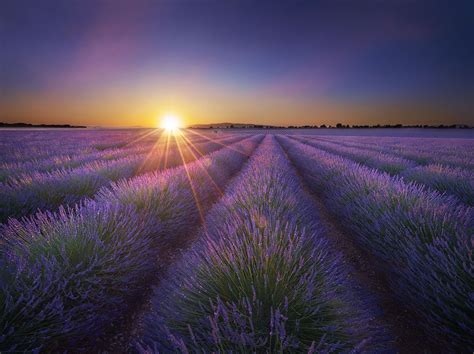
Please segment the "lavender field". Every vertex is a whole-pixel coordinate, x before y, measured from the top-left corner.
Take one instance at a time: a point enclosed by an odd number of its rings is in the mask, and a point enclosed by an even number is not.
[[[280,130],[85,130],[0,130],[0,352],[223,353],[350,353],[472,353],[474,346],[474,139],[451,137],[316,135],[309,130],[290,131]]]

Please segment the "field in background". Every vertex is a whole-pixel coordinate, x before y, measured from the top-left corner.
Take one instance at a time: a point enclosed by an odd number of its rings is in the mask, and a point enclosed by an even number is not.
[[[298,130],[2,130],[0,139],[0,352],[18,351],[157,352],[322,352],[435,351],[470,352],[474,351],[474,137],[471,130],[413,130],[409,129],[355,130],[336,129]]]
[[[343,128],[331,129],[325,129],[271,129],[267,130],[268,133],[283,134],[333,136],[363,136],[386,137],[439,138],[468,139],[474,139],[474,129],[440,129],[418,128],[373,128],[369,129],[361,128],[354,129],[354,128],[347,129]],[[235,129],[234,132],[249,132],[249,129]],[[253,131],[258,132],[258,128]]]

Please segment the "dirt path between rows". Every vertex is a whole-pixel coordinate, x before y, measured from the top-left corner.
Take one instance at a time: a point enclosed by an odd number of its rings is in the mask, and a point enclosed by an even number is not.
[[[112,353],[117,354],[135,352],[135,341],[138,339],[144,328],[144,317],[152,311],[152,300],[154,292],[154,287],[159,286],[161,282],[165,277],[170,266],[174,264],[180,259],[182,255],[196,239],[201,225],[197,225],[194,231],[184,235],[176,235],[176,237],[182,241],[175,247],[161,250],[157,257],[158,263],[153,275],[145,281],[150,284],[144,291],[141,296],[138,297],[135,302],[131,303],[124,314],[121,319],[117,320],[93,346],[96,353]]]
[[[377,260],[357,244],[351,234],[325,206],[323,196],[313,192],[309,187],[306,180],[287,155],[299,177],[306,192],[311,196],[314,206],[320,217],[321,224],[326,229],[326,235],[336,251],[342,255],[343,261],[349,265],[348,277],[364,290],[372,295],[380,310],[371,321],[373,325],[383,327],[391,331],[395,341],[393,346],[397,353],[447,353],[450,349],[442,348],[429,342],[429,338],[416,324],[421,321],[396,300],[389,287],[386,276],[377,265]]]
[[[398,353],[445,353],[450,351],[429,343],[428,336],[421,331],[416,324],[419,320],[396,301],[388,286],[386,276],[377,268],[377,260],[367,252],[359,247],[353,239],[350,231],[344,228],[333,214],[326,207],[322,196],[312,192],[306,181],[297,168],[293,165],[305,191],[311,196],[314,207],[319,215],[321,223],[331,244],[342,256],[344,261],[349,267],[348,277],[359,287],[370,294],[374,299],[377,305],[382,311],[378,311],[371,320],[371,325],[389,329],[395,338],[393,346]],[[140,334],[143,329],[143,318],[151,309],[152,288],[150,287],[146,294],[128,311],[121,325],[113,331],[116,335],[104,339],[104,343],[98,343],[97,352],[108,353],[128,353],[133,350],[134,341]],[[151,282],[155,286],[159,285],[169,266],[175,263],[196,239],[200,226],[194,232],[183,235],[181,244],[176,248],[164,252],[160,256],[160,265]],[[226,188],[231,186],[234,178],[239,175],[242,169],[232,177]]]
[[[157,261],[155,273],[144,280],[148,285],[141,296],[137,297],[136,301],[129,305],[121,319],[115,321],[102,337],[93,344],[94,352],[99,353],[111,353],[116,354],[136,352],[135,345],[135,341],[142,335],[144,328],[144,322],[146,315],[152,311],[152,300],[155,287],[159,287],[161,283],[166,277],[169,267],[176,263],[186,252],[197,239],[202,228],[202,222],[199,222],[196,226],[186,232],[173,237],[178,241],[170,247],[160,249],[160,251],[157,255]],[[246,166],[251,157],[260,146],[264,138],[262,138],[253,151],[243,163],[239,170],[232,174],[224,187],[223,193],[232,188],[236,180]],[[209,211],[220,200],[223,194],[201,206],[203,210]]]

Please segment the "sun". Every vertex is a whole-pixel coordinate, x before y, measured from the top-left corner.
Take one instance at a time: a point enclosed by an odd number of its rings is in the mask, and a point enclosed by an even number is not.
[[[160,127],[169,132],[173,132],[179,129],[181,124],[180,122],[180,118],[177,116],[173,114],[166,114],[162,116],[160,124]]]

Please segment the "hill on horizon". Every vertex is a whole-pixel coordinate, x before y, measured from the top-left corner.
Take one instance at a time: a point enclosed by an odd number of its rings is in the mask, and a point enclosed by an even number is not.
[[[284,128],[280,126],[270,125],[259,124],[247,123],[240,123],[225,122],[221,123],[215,123],[195,124],[187,126],[187,128],[194,129],[211,129],[215,128],[219,129],[220,128]]]

